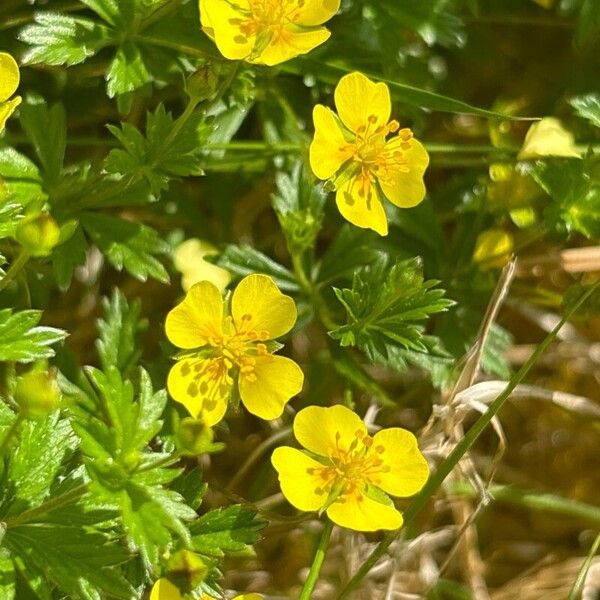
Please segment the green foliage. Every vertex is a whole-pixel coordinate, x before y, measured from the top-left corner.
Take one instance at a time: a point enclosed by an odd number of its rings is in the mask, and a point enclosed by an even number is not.
[[[579,116],[590,121],[595,127],[600,127],[600,96],[597,94],[589,94],[582,96],[578,96],[571,98],[569,102]]]
[[[10,309],[1,309],[0,314],[0,361],[14,361],[27,363],[43,358],[48,358],[54,356],[54,351],[50,346],[65,339],[67,333],[61,329],[38,325],[42,315],[41,311],[29,310],[14,312]]]
[[[346,309],[348,323],[330,332],[331,337],[340,341],[341,346],[358,346],[371,360],[403,370],[401,349],[427,353],[431,347],[431,341],[424,333],[424,328],[420,323],[433,314],[443,312],[453,305],[452,301],[444,298],[444,290],[434,289],[438,281],[424,281],[420,262],[416,259],[399,262],[389,266],[387,257],[381,256],[375,263],[358,271],[352,280],[352,288],[334,289],[337,298]]]

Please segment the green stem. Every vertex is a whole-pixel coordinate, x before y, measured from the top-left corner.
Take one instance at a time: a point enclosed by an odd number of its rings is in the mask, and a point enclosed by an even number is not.
[[[14,260],[9,269],[2,280],[0,280],[0,291],[4,290],[18,275],[27,263],[29,260],[30,256],[28,252],[24,250],[22,250],[15,260]]]
[[[513,391],[522,381],[541,356],[553,341],[566,322],[593,293],[600,288],[600,281],[584,293],[566,312],[564,316],[554,329],[542,341],[527,361],[512,378],[504,390],[466,433],[464,437],[459,441],[450,454],[439,466],[437,470],[433,473],[420,493],[414,499],[404,514],[405,526],[409,526],[441,486],[445,479],[476,441],[505,403]],[[382,541],[361,566],[338,595],[336,600],[343,600],[355,589],[384,554],[397,537],[397,532],[392,532],[385,535]]]
[[[310,600],[312,592],[316,584],[325,556],[329,543],[331,534],[333,527],[333,523],[329,520],[327,520],[324,527],[309,573],[298,600]]]
[[[19,412],[13,422],[10,426],[4,437],[0,446],[0,458],[2,458],[5,454],[8,449],[11,440],[17,432],[20,426],[24,419],[24,416],[22,412]]]
[[[600,547],[600,531],[594,541],[589,553],[578,574],[575,582],[568,596],[568,600],[578,600],[581,596],[582,589],[588,572],[593,559]]]
[[[35,508],[31,509],[13,517],[8,517],[5,521],[7,527],[12,527],[32,521],[62,506],[70,504],[88,492],[88,484],[82,484],[70,491],[62,495],[53,498]]]

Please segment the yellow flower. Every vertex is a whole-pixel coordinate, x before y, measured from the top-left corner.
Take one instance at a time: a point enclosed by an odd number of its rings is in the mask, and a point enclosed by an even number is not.
[[[216,255],[219,251],[209,243],[203,240],[192,238],[181,243],[176,249],[174,255],[174,266],[182,275],[182,287],[186,292],[196,283],[204,280],[209,281],[215,285],[222,292],[231,281],[231,275],[228,271],[214,264],[208,262],[203,258],[206,256]]]
[[[329,38],[330,32],[322,25],[337,13],[341,0],[199,0],[201,16],[201,23],[205,32],[214,40],[220,52],[227,58],[272,66],[306,53],[323,43]]]
[[[479,263],[482,268],[502,267],[509,261],[513,248],[513,238],[511,234],[501,229],[490,229],[479,234],[476,241],[473,257],[474,262]]]
[[[224,305],[221,293],[215,285],[207,281],[200,282],[191,287],[184,300],[169,313],[166,320],[166,335],[175,346],[190,351],[174,365],[168,376],[167,387],[172,397],[185,406],[193,417],[202,419],[209,427],[223,419],[235,382],[242,402],[251,413],[263,419],[273,419],[280,416],[286,403],[303,388],[303,372],[292,359],[272,354],[277,345],[273,340],[291,330],[297,318],[297,312],[293,299],[281,293],[271,278],[265,275],[255,274],[244,278],[232,294],[230,315],[224,316]]]
[[[12,56],[4,52],[0,52],[0,132],[4,129],[7,120],[21,102],[21,98],[18,96],[10,99],[17,89],[20,81],[20,75],[18,65]]]
[[[338,525],[360,531],[391,530],[400,528],[403,522],[402,515],[394,506],[387,494],[404,497],[417,493],[426,482],[429,472],[427,462],[418,449],[417,441],[413,434],[401,428],[392,428],[381,430],[371,437],[359,416],[344,406],[338,405],[328,408],[310,406],[298,412],[293,425],[295,437],[308,452],[288,447],[279,447],[273,452],[272,463],[278,472],[282,493],[292,505],[303,511],[325,511],[330,519]]]
[[[323,105],[315,105],[313,112],[315,135],[310,147],[310,164],[315,175],[322,180],[331,179],[336,191],[336,202],[342,216],[359,227],[372,229],[381,235],[386,235],[388,230],[387,220],[381,198],[385,197],[395,205],[404,208],[412,207],[420,203],[425,195],[423,176],[429,162],[429,157],[423,145],[414,138],[411,130],[406,128],[400,129],[398,122],[390,119],[391,111],[390,89],[383,83],[374,83],[361,73],[355,72],[341,78],[335,90],[334,98],[338,114]]]
[[[522,147],[517,157],[520,160],[526,160],[549,156],[581,158],[580,152],[576,149],[573,135],[563,127],[561,121],[553,117],[545,117],[531,126],[527,133]]]
[[[185,598],[174,584],[172,584],[167,578],[161,578],[155,582],[150,595],[150,600],[185,600]],[[243,594],[235,597],[231,600],[262,600],[262,596],[258,594]],[[216,600],[204,593],[200,600]]]

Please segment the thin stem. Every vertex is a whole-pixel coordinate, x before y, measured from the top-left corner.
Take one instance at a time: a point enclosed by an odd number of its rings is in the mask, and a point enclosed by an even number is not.
[[[316,584],[326,553],[329,543],[331,534],[333,527],[333,523],[329,520],[327,520],[324,527],[309,573],[298,600],[310,600],[312,592]]]
[[[0,291],[4,290],[18,275],[25,266],[29,260],[30,256],[28,252],[24,250],[22,250],[15,260],[14,260],[9,269],[2,280],[0,280]]]
[[[600,547],[600,531],[596,537],[588,555],[581,568],[578,574],[575,582],[568,596],[568,600],[578,600],[581,596],[582,589],[585,583],[585,580],[593,559]]]
[[[600,281],[584,293],[567,311],[562,319],[537,347],[531,356],[513,377],[504,390],[466,433],[464,437],[459,441],[450,454],[439,466],[429,479],[422,490],[409,506],[404,515],[405,526],[410,526],[422,509],[426,506],[430,499],[464,455],[473,445],[502,407],[513,391],[522,381],[541,356],[553,341],[564,325],[589,297],[600,288]],[[397,531],[385,534],[384,538],[342,590],[336,600],[347,598],[351,591],[355,589],[384,554],[397,537]]]
[[[70,504],[88,492],[88,484],[82,484],[70,491],[62,495],[53,498],[35,508],[31,509],[13,517],[8,517],[5,521],[7,527],[11,527],[33,521],[38,517],[46,514],[62,506]]]
[[[22,412],[19,412],[8,430],[5,435],[0,446],[0,458],[4,456],[9,446],[11,440],[17,432],[20,426],[24,419],[24,416]]]

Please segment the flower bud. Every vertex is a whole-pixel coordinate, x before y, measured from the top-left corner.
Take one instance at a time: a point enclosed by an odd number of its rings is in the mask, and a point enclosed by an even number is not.
[[[213,432],[211,428],[206,426],[202,420],[186,417],[179,424],[177,432],[177,441],[182,450],[194,456],[208,452],[213,449]]]
[[[60,229],[58,225],[51,215],[47,213],[41,213],[27,217],[18,224],[16,230],[15,238],[31,256],[38,257],[42,257],[50,255],[54,247],[58,244],[60,236]]]
[[[211,97],[216,91],[218,83],[218,77],[212,65],[207,64],[202,66],[194,73],[187,78],[186,83],[186,91],[191,100],[201,101]]]
[[[42,416],[57,409],[60,403],[61,393],[53,370],[46,370],[34,368],[22,376],[18,379],[14,393],[14,399],[19,405],[21,410],[26,417],[33,417]]]
[[[178,588],[183,591],[190,591],[197,587],[207,576],[209,569],[202,559],[192,551],[183,549],[173,554],[170,558],[167,565],[167,570],[170,580],[177,585]]]

